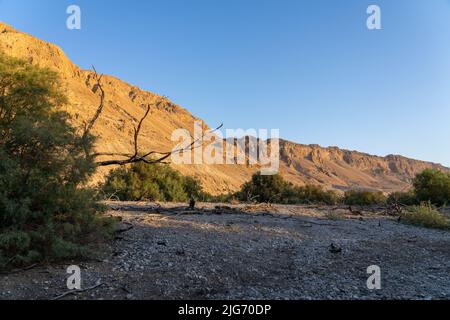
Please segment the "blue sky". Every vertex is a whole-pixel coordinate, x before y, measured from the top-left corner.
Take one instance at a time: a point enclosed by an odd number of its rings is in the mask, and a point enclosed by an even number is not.
[[[379,155],[396,154],[450,165],[450,0],[340,0],[130,0],[126,1],[86,0],[0,0],[0,19],[16,28],[61,46],[74,62],[84,68],[95,65],[100,72],[114,75],[140,87],[167,96],[213,126],[224,122],[227,128],[279,128],[282,137],[301,143],[340,147]],[[66,28],[66,7],[71,4],[80,5],[82,12],[82,30],[72,32]],[[366,27],[366,9],[371,4],[380,5],[382,12],[382,30],[369,31]]]

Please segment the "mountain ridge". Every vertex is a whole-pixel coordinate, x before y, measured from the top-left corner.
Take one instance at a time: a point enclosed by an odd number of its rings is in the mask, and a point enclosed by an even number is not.
[[[377,156],[366,153],[341,149],[337,147],[322,147],[318,145],[305,145],[280,138],[280,172],[287,180],[299,185],[308,183],[320,185],[328,189],[344,190],[352,188],[379,190],[386,192],[398,191],[407,189],[415,174],[427,168],[436,168],[450,173],[450,169],[438,164],[409,158],[398,155]],[[166,103],[158,108],[152,106],[151,115],[142,129],[141,144],[144,150],[171,150],[175,144],[170,138],[173,131],[182,128],[193,131],[194,122],[200,120],[186,110],[160,95],[140,89],[113,76],[104,75],[102,85],[106,93],[105,110],[92,132],[99,137],[96,147],[98,152],[125,153],[132,150],[133,128],[145,112],[144,106],[163,99]],[[91,118],[98,105],[98,97],[96,93],[93,72],[79,68],[68,58],[60,47],[16,30],[0,21],[0,50],[8,55],[23,59],[37,65],[55,70],[60,74],[69,101],[68,105],[63,107],[72,117],[73,125],[80,126]],[[258,170],[259,166],[231,165],[172,165],[182,173],[198,177],[206,191],[215,194],[235,191]],[[101,168],[95,178],[96,182],[101,180],[110,169]]]

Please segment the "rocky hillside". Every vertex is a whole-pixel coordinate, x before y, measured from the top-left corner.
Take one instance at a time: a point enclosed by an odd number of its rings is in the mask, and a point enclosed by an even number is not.
[[[281,140],[281,172],[284,177],[297,184],[313,183],[336,189],[344,189],[352,187],[376,189],[385,191],[400,190],[406,188],[414,175],[425,168],[434,167],[449,170],[439,165],[413,160],[398,156],[378,157],[356,152],[343,150],[336,148],[322,148],[318,146],[307,146]],[[161,107],[153,107],[149,118],[142,129],[140,143],[143,150],[169,151],[175,144],[170,140],[174,129],[185,128],[192,131],[196,118],[185,109],[156,94],[144,91],[112,76],[104,76],[102,81],[106,94],[105,109],[93,131],[99,138],[96,149],[100,152],[115,153],[132,153],[133,129],[145,112],[145,106],[163,98],[167,102]],[[95,89],[92,71],[82,70],[71,62],[59,47],[18,31],[0,22],[0,50],[9,55],[27,60],[31,63],[56,70],[61,76],[70,104],[63,107],[72,115],[74,125],[80,126],[94,115],[99,99]],[[187,165],[174,167],[184,174],[193,175],[199,178],[207,191],[215,194],[237,190],[259,168],[240,165]],[[102,168],[95,180],[101,180],[107,169]]]
[[[389,192],[407,189],[415,175],[427,168],[433,167],[445,171],[449,169],[437,164],[407,158],[395,155],[380,157],[354,151],[343,150],[336,147],[325,148],[315,145],[302,145],[286,141],[281,141],[281,172],[288,180],[298,184],[307,183],[324,185],[330,188],[341,190],[352,188],[364,188]]]

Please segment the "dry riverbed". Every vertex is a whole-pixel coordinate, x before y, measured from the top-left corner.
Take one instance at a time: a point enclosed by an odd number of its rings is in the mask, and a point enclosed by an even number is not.
[[[103,250],[101,255],[90,261],[73,261],[63,265],[37,266],[31,269],[0,276],[0,299],[52,299],[66,292],[67,267],[72,264],[80,266],[82,271],[82,288],[87,291],[67,295],[62,299],[450,299],[450,232],[401,225],[396,219],[379,212],[364,212],[362,217],[345,208],[302,206],[247,207],[243,206],[219,207],[209,204],[198,204],[203,210],[192,211],[178,208],[183,205],[160,205],[149,203],[122,203],[112,202],[109,214],[122,220],[121,231],[114,242]],[[381,269],[381,290],[370,291],[367,287],[367,267],[377,264]]]

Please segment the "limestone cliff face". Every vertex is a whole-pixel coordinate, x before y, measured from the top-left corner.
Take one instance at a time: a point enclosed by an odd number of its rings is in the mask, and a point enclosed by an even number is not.
[[[426,168],[433,167],[447,169],[435,164],[413,160],[398,156],[377,157],[357,152],[342,150],[338,148],[322,148],[318,146],[307,146],[281,140],[281,172],[284,177],[296,184],[313,183],[336,189],[356,188],[368,188],[386,191],[399,190],[406,188],[415,174]],[[60,74],[69,102],[68,106],[62,106],[72,117],[73,124],[79,126],[92,117],[96,110],[99,99],[95,91],[92,71],[84,70],[73,64],[59,47],[18,31],[0,22],[0,51],[11,56],[21,58],[39,66],[51,68]],[[104,76],[102,82],[106,95],[104,112],[92,132],[99,137],[96,148],[99,152],[116,153],[132,153],[133,128],[146,111],[144,106],[164,98],[156,94],[139,89],[112,76]],[[197,119],[186,110],[166,99],[167,103],[162,108],[152,107],[151,114],[143,128],[140,143],[143,150],[169,151],[174,145],[170,137],[175,129],[184,128],[192,132],[194,124]],[[185,165],[173,166],[184,174],[193,175],[201,180],[206,190],[215,194],[224,192],[235,191],[256,172],[259,168],[239,165]],[[108,172],[103,167],[94,179],[99,180]]]

